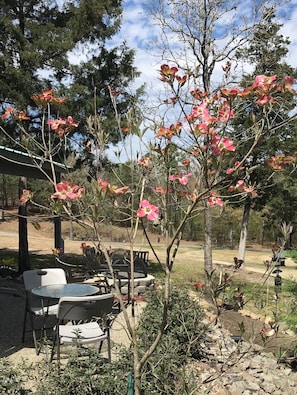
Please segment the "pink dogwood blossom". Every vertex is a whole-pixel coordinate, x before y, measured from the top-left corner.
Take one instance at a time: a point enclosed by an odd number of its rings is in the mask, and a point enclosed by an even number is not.
[[[137,162],[141,165],[147,168],[150,167],[151,163],[150,158],[148,157],[143,157]]]
[[[34,193],[29,190],[25,189],[22,192],[22,196],[20,197],[19,202],[22,204],[24,204],[29,201],[33,198]]]
[[[140,207],[137,212],[137,216],[140,218],[147,216],[147,219],[151,221],[155,221],[155,220],[159,219],[159,208],[152,204],[147,200],[143,200],[141,201],[140,202]]]
[[[187,185],[189,180],[189,178],[192,174],[191,171],[190,173],[179,175],[170,175],[169,178],[171,181],[177,181],[182,185]]]
[[[13,116],[17,113],[17,110],[13,107],[9,106],[5,108],[5,113],[1,116],[3,120]]]
[[[295,152],[294,156],[285,156],[284,154],[280,154],[275,156],[273,156],[267,160],[267,164],[275,170],[283,170],[285,165],[294,162],[296,159],[296,154]]]
[[[79,123],[74,121],[72,117],[70,116],[69,116],[65,119],[60,118],[58,119],[52,119],[47,121],[47,124],[50,125],[51,130],[57,131],[56,132],[56,134],[61,137],[66,134],[68,133],[74,128],[78,127]]]
[[[98,185],[104,193],[105,192],[106,192],[109,185],[110,185],[109,182],[104,180],[100,178],[98,178],[97,183],[98,181]]]
[[[223,206],[224,203],[223,203],[222,199],[218,197],[214,191],[211,191],[210,194],[211,195],[208,199],[208,204],[209,206],[213,206],[217,205],[219,206]]]
[[[31,98],[35,103],[38,106],[44,107],[47,106],[48,103],[54,102],[58,104],[64,103],[67,100],[66,97],[62,98],[55,97],[54,93],[55,93],[53,89],[46,89],[40,94],[35,94],[31,96]]]
[[[283,81],[284,87],[284,91],[287,91],[291,93],[295,93],[294,89],[292,89],[292,86],[294,83],[295,82],[294,77],[290,76],[284,76]]]
[[[212,139],[211,142],[211,146],[212,152],[216,155],[220,155],[223,150],[230,151],[235,151],[236,148],[235,147],[233,141],[228,138],[220,138],[220,136],[219,135],[215,135]]]
[[[276,75],[271,76],[261,75],[257,75],[252,86],[254,88],[260,88],[266,91],[267,90],[273,85],[274,87],[274,82],[276,81],[277,77]]]
[[[173,66],[173,68],[166,64],[162,64],[160,68],[160,80],[164,82],[172,83],[174,81],[176,74],[178,71],[177,67]]]
[[[230,175],[231,174],[236,170],[242,170],[245,168],[241,166],[242,167],[238,167],[240,163],[239,161],[236,161],[233,167],[232,168],[228,168],[226,171],[226,174]]]
[[[50,126],[52,130],[56,130],[62,126],[66,125],[66,121],[65,120],[60,118],[61,119],[57,119],[49,120],[48,119],[47,124],[50,125]]]
[[[122,195],[129,190],[129,187],[127,186],[120,187],[114,186],[110,186],[110,188],[109,188],[111,192],[117,195]]]
[[[229,192],[249,193],[250,193],[252,197],[256,197],[257,195],[257,193],[254,187],[250,186],[247,186],[247,185],[244,180],[238,180],[235,186],[230,186],[228,189]]]
[[[20,121],[29,120],[30,118],[26,113],[25,111],[19,111],[13,107],[8,106],[8,107],[5,108],[5,112],[1,117],[3,120],[11,118],[15,120]]]
[[[228,122],[229,120],[234,118],[234,114],[233,110],[229,107],[225,107],[227,108],[220,109],[218,113],[219,117],[219,121],[224,122]]]
[[[51,199],[55,200],[56,199],[60,200],[64,200],[68,199],[73,200],[81,198],[84,190],[84,188],[82,188],[77,185],[75,185],[71,186],[70,184],[71,180],[65,180],[63,181],[62,181],[56,185],[56,191],[53,195],[52,193]]]
[[[102,192],[111,193],[109,194],[116,195],[122,195],[130,189],[128,188],[130,187],[126,186],[119,187],[115,185],[111,185],[109,182],[104,180],[100,178],[98,178],[97,181],[100,188]]]

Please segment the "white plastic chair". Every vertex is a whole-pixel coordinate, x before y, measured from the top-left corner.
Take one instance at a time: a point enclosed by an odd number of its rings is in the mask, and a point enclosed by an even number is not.
[[[58,321],[56,326],[51,360],[52,360],[56,344],[57,344],[57,359],[60,363],[60,345],[74,345],[77,347],[92,343],[99,343],[99,354],[101,351],[103,342],[107,341],[108,362],[111,360],[110,326],[113,320],[112,309],[113,309],[114,295],[111,293],[92,296],[78,297],[62,297],[59,302],[57,317]]]
[[[40,351],[40,347],[37,340],[36,333],[37,330],[34,324],[34,316],[39,316],[43,317],[43,322],[41,330],[43,336],[45,328],[45,320],[48,315],[56,315],[58,310],[58,304],[54,304],[50,305],[49,302],[33,296],[31,292],[32,289],[41,286],[55,284],[66,284],[67,282],[65,271],[60,268],[47,268],[45,269],[28,270],[23,273],[23,278],[26,294],[26,298],[24,318],[23,326],[22,343],[24,343],[26,330],[27,318],[29,315],[30,324],[33,337],[36,354],[38,355]]]

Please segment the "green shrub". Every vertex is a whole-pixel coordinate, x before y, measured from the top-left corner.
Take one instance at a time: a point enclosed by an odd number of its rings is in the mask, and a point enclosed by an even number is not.
[[[197,301],[192,300],[186,290],[181,290],[175,289],[171,292],[168,315],[168,320],[165,332],[156,351],[151,357],[144,367],[142,380],[143,388],[145,394],[177,394],[177,388],[181,386],[181,379],[184,366],[189,358],[195,358],[199,359],[202,356],[201,351],[201,344],[206,338],[207,327],[203,324],[204,312]],[[160,292],[153,292],[148,299],[148,303],[146,308],[141,317],[141,321],[138,328],[139,346],[143,353],[151,343],[159,329],[162,318],[163,296]]]
[[[283,281],[283,290],[290,293],[294,297],[297,299],[297,282],[293,280],[285,279]]]
[[[285,279],[283,279],[283,287],[282,285],[283,294],[284,294],[288,295],[284,301],[284,306],[282,306],[281,313],[281,317],[291,329],[295,331],[297,327],[297,282],[293,280]]]
[[[8,360],[4,358],[0,358],[0,394],[13,395],[13,394],[18,395],[25,395],[30,394],[33,392],[25,387],[28,380],[28,375],[30,368],[23,363],[23,364],[17,367],[12,366],[12,365]]]
[[[34,395],[114,395],[118,395],[127,393],[127,371],[126,367],[122,362],[128,357],[123,355],[119,361],[108,363],[98,356],[96,351],[90,357],[83,359],[78,359],[75,357],[70,358],[60,371],[54,363],[44,369],[44,376],[47,378],[40,383]]]

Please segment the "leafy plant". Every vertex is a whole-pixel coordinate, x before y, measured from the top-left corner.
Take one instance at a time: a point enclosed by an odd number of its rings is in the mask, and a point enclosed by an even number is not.
[[[127,384],[127,371],[129,368],[127,353],[123,351],[119,360],[111,363],[107,363],[102,358],[98,358],[97,352],[91,353],[89,357],[85,359],[80,359],[74,356],[69,359],[63,368],[63,370],[59,370],[57,366],[53,365],[44,365],[43,372],[46,379],[40,382],[36,391],[35,395],[91,395],[95,394],[100,395],[107,395],[111,394],[118,395],[126,393]]]
[[[205,314],[198,302],[190,298],[187,290],[184,289],[172,288],[168,309],[168,318],[165,332],[158,346],[156,351],[144,366],[142,381],[143,386],[148,394],[176,394],[176,387],[180,380],[182,369],[188,358],[201,358],[203,353],[201,345],[207,338],[207,328],[203,321]],[[141,353],[144,353],[150,343],[156,335],[160,327],[162,316],[161,312],[163,307],[164,297],[161,292],[154,292],[149,295],[147,302],[147,306],[141,317],[141,321],[137,331]]]
[[[12,366],[12,365],[6,358],[0,358],[0,394],[23,395],[30,394],[33,392],[29,389],[26,389],[25,385],[28,380],[28,377],[30,368],[26,365],[22,364],[16,367]]]

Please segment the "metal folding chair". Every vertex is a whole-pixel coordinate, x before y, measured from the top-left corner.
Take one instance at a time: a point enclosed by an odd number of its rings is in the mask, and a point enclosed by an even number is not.
[[[46,317],[50,315],[56,315],[58,310],[58,304],[54,304],[50,305],[49,302],[33,296],[31,292],[32,289],[43,285],[60,284],[65,284],[67,283],[65,271],[60,268],[49,268],[45,269],[28,270],[23,273],[23,279],[26,293],[26,297],[24,317],[22,339],[22,343],[24,343],[26,332],[31,331],[32,332],[36,354],[38,355],[40,351],[40,346],[37,341],[36,332],[39,330],[35,327],[34,318],[36,316],[42,317],[42,327],[39,329],[41,332],[41,338],[44,334]],[[28,316],[29,318],[30,326],[30,330],[26,329]]]
[[[113,293],[81,297],[62,297],[59,302],[57,316],[58,321],[56,326],[51,360],[53,359],[55,348],[57,345],[57,358],[60,363],[60,345],[72,345],[78,347],[92,343],[99,343],[99,353],[101,353],[103,341],[107,342],[108,361],[111,361],[110,326],[113,320],[113,314],[112,314],[114,298]]]

